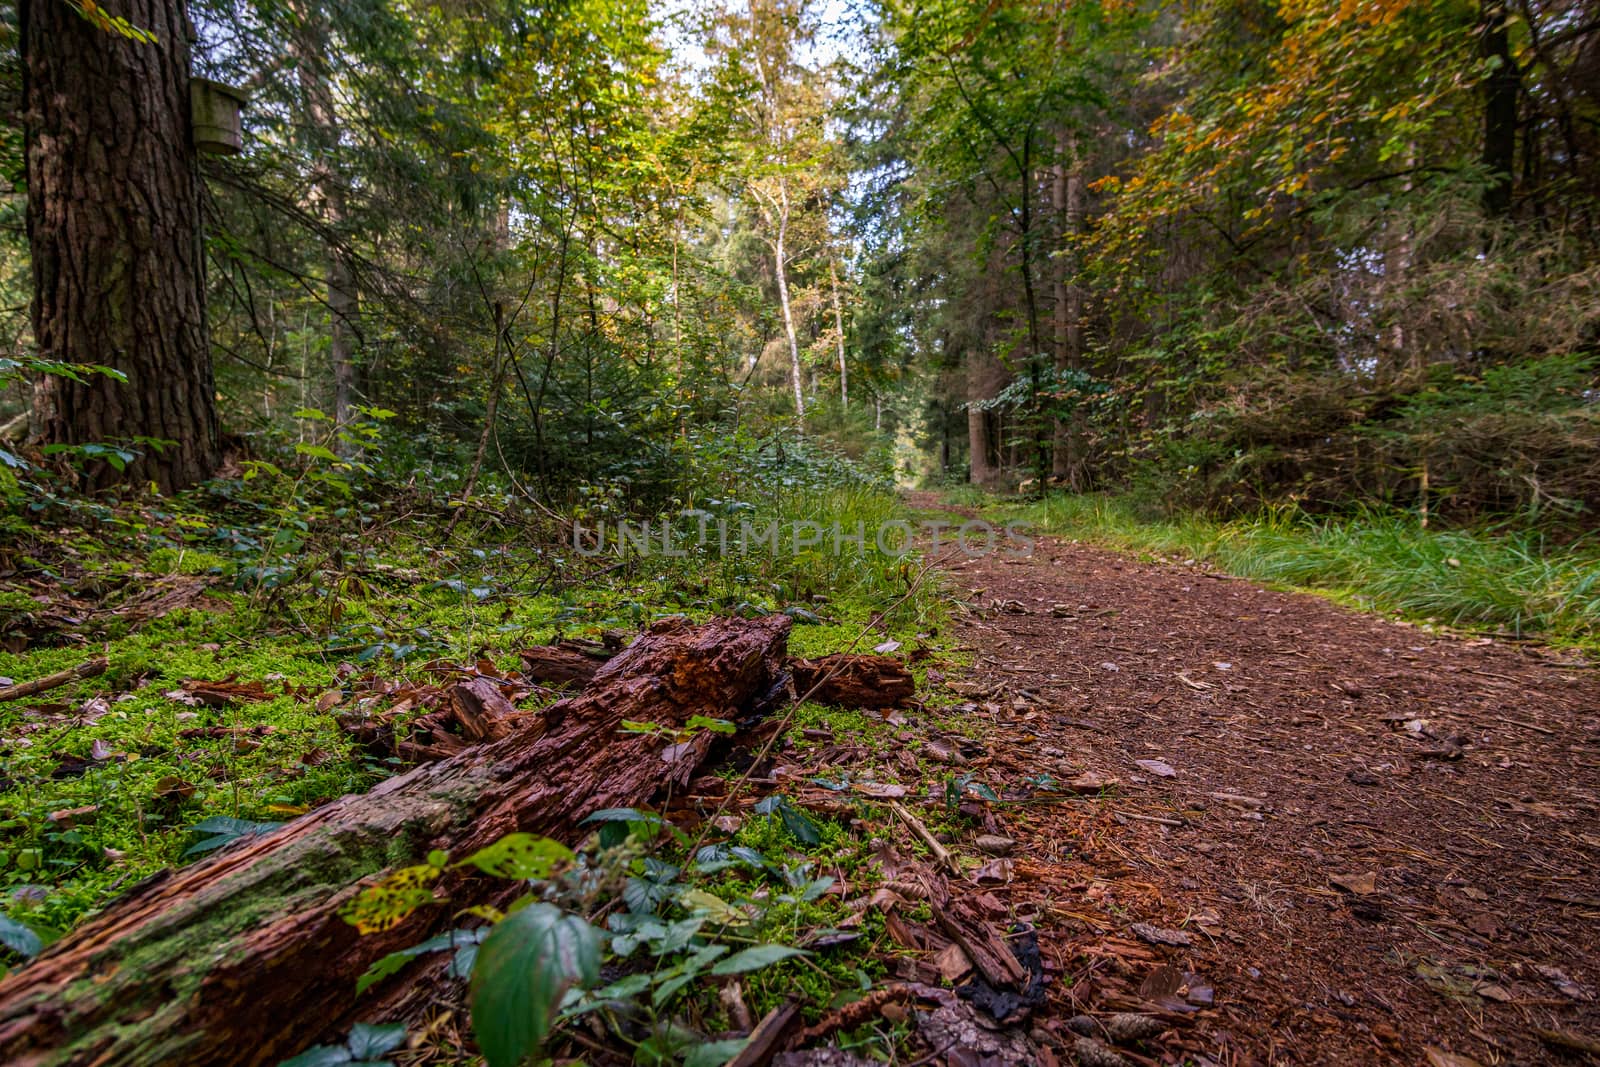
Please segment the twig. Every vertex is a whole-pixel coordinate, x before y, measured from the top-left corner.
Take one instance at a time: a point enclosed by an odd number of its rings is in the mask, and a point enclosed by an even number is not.
[[[1535,1028],[1534,1033],[1545,1043],[1571,1050],[1600,1056],[1600,1040],[1577,1034],[1539,1028]]]
[[[1117,810],[1113,810],[1113,815],[1119,818],[1156,823],[1169,827],[1178,828],[1186,825],[1182,820],[1164,817],[1145,815]]]
[[[76,681],[102,674],[108,667],[107,657],[100,656],[68,669],[30,681],[0,688],[0,702],[6,702],[27,697]]]
[[[1497,716],[1496,720],[1500,722],[1532,730],[1544,735],[1551,736],[1555,735],[1558,731],[1529,722],[1501,716]]]
[[[933,853],[937,861],[950,873],[959,877],[961,873],[959,862],[949,850],[945,848],[920,820],[899,802],[891,801],[888,805],[889,809],[907,825],[914,834],[926,844]]]

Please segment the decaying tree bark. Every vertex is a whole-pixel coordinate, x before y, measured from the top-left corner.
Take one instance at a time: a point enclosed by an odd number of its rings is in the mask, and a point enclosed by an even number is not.
[[[687,781],[711,744],[708,733],[667,754],[663,738],[618,732],[623,718],[680,725],[695,713],[736,720],[788,691],[782,666],[790,620],[776,616],[692,626],[672,621],[641,637],[599,670],[586,693],[554,704],[535,723],[513,725],[511,735],[390,780],[365,795],[347,797],[201,864],[155,876],[0,984],[0,1061],[9,1064],[273,1064],[327,1033],[381,1013],[379,1000],[356,1000],[353,981],[378,958],[442,929],[460,909],[505,895],[507,882],[452,870],[435,883],[449,905],[424,909],[389,932],[362,937],[337,914],[340,907],[386,871],[421,862],[432,848],[463,856],[516,830],[577,841],[580,819],[597,809],[645,803],[662,785]]]
[[[553,644],[528,648],[519,652],[523,674],[528,680],[551,685],[570,684],[580,688],[588,683],[615,652],[603,646],[574,641],[561,641]]]
[[[837,653],[816,660],[792,659],[789,664],[797,692],[802,696],[821,683],[810,699],[819,703],[850,708],[889,708],[903,705],[914,694],[914,677],[902,663],[888,656]]]
[[[914,695],[914,677],[903,664],[889,656],[839,653],[813,660],[794,658],[788,662],[798,694],[803,695],[822,682],[811,698],[820,703],[849,708],[884,708],[901,706]],[[586,686],[613,651],[601,646],[571,640],[550,645],[533,647],[520,652],[523,677],[533,682]]]

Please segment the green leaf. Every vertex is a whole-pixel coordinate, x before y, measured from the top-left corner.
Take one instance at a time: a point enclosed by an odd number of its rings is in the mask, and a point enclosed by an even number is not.
[[[271,832],[282,826],[281,822],[259,822],[222,816],[216,816],[204,820],[191,828],[197,834],[210,835],[189,846],[182,854],[183,858],[215,850],[246,838]]]
[[[780,811],[780,816],[785,827],[802,845],[815,846],[821,844],[822,839],[820,830],[816,823],[805,814],[792,806],[785,804]]]
[[[580,825],[586,825],[590,823],[627,822],[642,822],[659,825],[662,820],[659,815],[645,812],[632,808],[609,808],[595,811],[580,821]]]
[[[325,446],[316,444],[300,443],[295,446],[295,453],[302,455],[331,462],[337,462],[339,457],[332,451]]]
[[[718,976],[745,973],[758,970],[790,958],[807,955],[804,951],[791,946],[775,944],[764,944],[745,949],[722,960],[712,967],[711,973]]]
[[[374,962],[356,981],[356,991],[358,996],[379,982],[403,969],[412,959],[416,958],[417,953],[411,950],[402,950],[388,954]]]
[[[512,833],[461,861],[457,866],[471,865],[486,873],[500,877],[518,879],[543,879],[557,866],[575,859],[572,851],[554,840],[525,833]]]
[[[315,421],[331,421],[330,416],[326,413],[319,409],[307,407],[303,407],[293,412],[293,418]]]
[[[332,1046],[322,1045],[313,1047],[289,1059],[281,1061],[277,1067],[334,1067],[350,1064],[352,1060],[349,1050],[342,1046]]]
[[[741,1052],[749,1042],[750,1038],[744,1037],[695,1045],[688,1050],[684,1060],[684,1067],[722,1067]]]
[[[32,928],[0,912],[0,944],[24,957],[31,957],[38,954],[44,947],[43,939]]]
[[[599,979],[600,943],[597,931],[581,917],[569,915],[550,903],[536,902],[506,917],[493,930],[480,949],[471,985],[471,1023],[479,1045],[490,1067],[512,1067],[539,1048],[549,1033],[552,1016],[567,990],[575,985],[591,985]]]
[[[374,1060],[380,1058],[404,1042],[407,1028],[402,1024],[378,1025],[358,1022],[352,1029],[346,1044],[355,1060]]]
[[[685,725],[686,729],[692,731],[704,730],[721,734],[732,734],[736,732],[736,725],[729,720],[712,718],[702,715],[694,715],[689,718]]]

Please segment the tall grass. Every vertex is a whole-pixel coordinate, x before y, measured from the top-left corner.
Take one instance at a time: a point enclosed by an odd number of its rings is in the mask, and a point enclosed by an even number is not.
[[[1152,517],[1127,496],[1058,496],[1022,508],[1022,517],[1034,521],[1043,532],[1206,561],[1231,574],[1265,582],[1334,592],[1377,609],[1454,626],[1495,630],[1519,635],[1534,634],[1600,648],[1600,547],[1592,539],[1566,546],[1550,545],[1539,532],[1423,528],[1414,516],[1375,509],[1337,518],[1313,517],[1291,508],[1268,510],[1250,518],[1221,523],[1193,514]]]

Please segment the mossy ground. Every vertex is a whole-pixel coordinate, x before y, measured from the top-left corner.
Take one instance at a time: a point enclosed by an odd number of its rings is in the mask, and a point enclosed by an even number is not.
[[[356,750],[334,718],[362,678],[429,680],[429,664],[489,661],[515,668],[516,650],[560,636],[631,633],[658,616],[680,613],[699,619],[719,614],[789,609],[796,619],[790,648],[803,656],[898,641],[906,650],[942,648],[943,599],[931,583],[915,589],[915,559],[841,560],[827,553],[688,559],[562,559],[562,547],[508,523],[460,524],[444,539],[445,515],[407,518],[394,504],[350,506],[342,516],[323,508],[308,531],[293,525],[294,505],[254,499],[236,489],[172,502],[155,511],[129,506],[11,530],[7,545],[17,580],[0,587],[0,629],[28,647],[0,654],[0,676],[28,681],[103,653],[111,664],[105,674],[0,707],[0,911],[49,931],[65,931],[141,879],[165,867],[193,861],[194,825],[214,815],[269,822],[286,820],[346,793],[365,790],[403,766]],[[134,628],[110,613],[75,622],[52,614],[53,602],[108,603],[179,575],[212,580],[197,603]],[[853,492],[789,502],[785,511],[871,522],[895,512],[892,498]],[[800,967],[795,982],[830,985],[821,1005],[874,972],[869,953],[849,951],[838,965]],[[193,681],[261,683],[268,699],[197,705],[181,688]],[[885,725],[867,715],[807,707],[795,719],[866,737],[888,738]],[[865,855],[851,833],[834,827],[829,859]],[[792,927],[829,920],[830,902],[814,902],[784,920]]]

